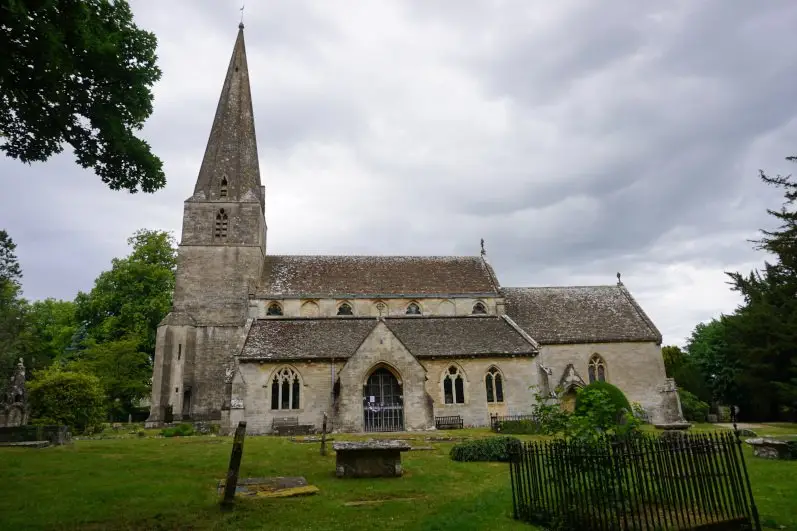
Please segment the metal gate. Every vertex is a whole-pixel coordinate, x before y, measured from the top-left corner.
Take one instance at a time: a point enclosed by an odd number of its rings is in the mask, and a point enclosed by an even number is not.
[[[364,431],[369,432],[403,431],[403,408],[401,388],[395,376],[388,370],[384,368],[379,368],[370,375],[364,388],[363,404],[364,412]]]

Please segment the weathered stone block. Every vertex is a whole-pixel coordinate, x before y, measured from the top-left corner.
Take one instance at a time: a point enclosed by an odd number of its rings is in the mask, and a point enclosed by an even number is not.
[[[404,441],[396,440],[388,441],[383,440],[379,441],[353,442],[340,442],[332,444],[336,454],[336,477],[400,477],[403,473],[401,462],[401,452],[411,450],[411,445]]]

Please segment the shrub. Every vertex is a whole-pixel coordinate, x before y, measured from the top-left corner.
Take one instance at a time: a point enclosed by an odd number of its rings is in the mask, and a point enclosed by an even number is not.
[[[575,411],[569,418],[564,434],[569,438],[583,441],[596,440],[606,435],[622,438],[634,437],[642,421],[635,416],[626,398],[620,390],[610,384],[603,382],[595,382],[581,389],[577,397]]]
[[[507,462],[509,459],[509,448],[514,445],[520,445],[520,440],[514,437],[502,436],[490,437],[456,444],[450,451],[450,458],[455,461],[492,461]]]
[[[550,397],[539,392],[534,385],[531,387],[535,389],[534,394],[535,403],[531,406],[532,414],[536,423],[539,427],[539,431],[535,432],[527,432],[538,434],[554,435],[564,430],[568,421],[569,413],[561,408],[558,402],[552,401]],[[506,433],[527,433],[526,432],[513,432]]]
[[[594,405],[593,397],[597,391],[602,391],[608,394],[609,401],[613,406],[615,411],[618,415],[625,411],[632,412],[632,408],[628,400],[622,391],[617,387],[609,383],[600,381],[596,381],[581,389],[577,396],[575,406],[575,414],[581,414]]]
[[[195,434],[194,429],[192,425],[187,423],[183,423],[176,426],[162,429],[160,434],[165,437],[188,436],[192,436]]]
[[[705,422],[710,408],[708,404],[702,401],[696,396],[690,392],[683,389],[679,389],[678,392],[681,404],[681,408],[685,419],[694,422]]]
[[[101,432],[101,426],[105,416],[105,395],[99,379],[93,375],[50,368],[36,373],[35,379],[28,385],[32,416],[36,419],[49,423],[67,425],[74,434]]]

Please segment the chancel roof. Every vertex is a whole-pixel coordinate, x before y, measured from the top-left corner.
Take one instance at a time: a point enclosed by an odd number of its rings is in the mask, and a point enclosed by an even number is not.
[[[524,336],[502,317],[494,316],[468,316],[464,317],[400,317],[383,319],[387,326],[413,355],[419,358],[441,357],[532,355],[538,351]],[[241,353],[243,359],[260,360],[347,359],[353,355],[378,322],[375,318],[295,318],[261,319],[253,323]]]
[[[498,295],[498,285],[491,267],[479,256],[445,256],[439,257],[415,256],[290,256],[266,255],[263,274],[257,293],[259,297],[277,298],[293,296],[310,297],[332,297],[341,298],[363,296],[417,297],[441,295],[479,296]]]
[[[560,344],[647,341],[662,342],[661,334],[652,322],[622,284],[605,286],[509,288],[502,288],[501,292],[505,298],[506,313],[533,338],[541,344]]]

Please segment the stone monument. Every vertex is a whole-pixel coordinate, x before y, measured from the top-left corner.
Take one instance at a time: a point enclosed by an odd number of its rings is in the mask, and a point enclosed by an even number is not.
[[[28,421],[28,411],[27,396],[25,384],[26,373],[22,357],[20,359],[13,374],[10,379],[4,402],[0,407],[0,427],[14,427],[26,425]]]

